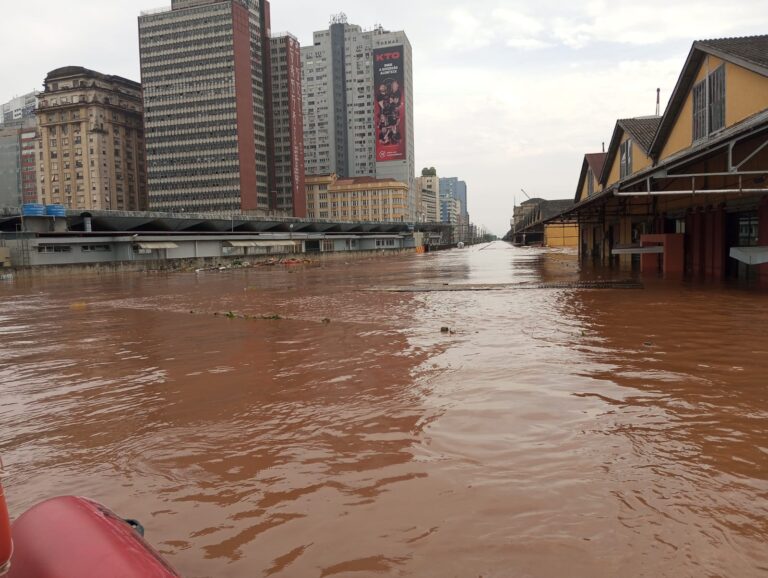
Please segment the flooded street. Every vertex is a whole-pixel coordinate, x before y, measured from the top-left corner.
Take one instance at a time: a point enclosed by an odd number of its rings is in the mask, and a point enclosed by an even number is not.
[[[516,248],[500,243],[445,253],[295,268],[266,268],[218,273],[41,279],[0,283],[0,453],[11,476],[4,482],[13,517],[44,498],[65,494],[86,495],[145,525],[148,539],[185,578],[408,576],[463,577],[757,577],[768,573],[768,295],[754,291],[649,281],[643,290],[507,287],[494,291],[390,292],[370,289],[408,285],[550,283],[594,279],[595,272],[581,271],[575,254]],[[257,319],[226,318],[227,311]]]

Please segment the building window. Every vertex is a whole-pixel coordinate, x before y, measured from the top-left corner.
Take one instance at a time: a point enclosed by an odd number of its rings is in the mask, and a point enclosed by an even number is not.
[[[109,252],[111,249],[109,245],[83,245],[81,248],[82,252]]]
[[[692,95],[693,101],[693,141],[700,140],[725,127],[725,66],[721,65],[705,79],[694,86]]]
[[[620,178],[622,179],[632,174],[632,140],[630,138],[621,144],[620,151]]]
[[[709,133],[711,134],[725,127],[725,66],[721,65],[720,67],[710,74],[708,79],[709,85],[709,113],[708,117],[709,123]]]
[[[588,197],[592,197],[594,193],[594,177],[593,172],[591,168],[589,168],[587,174]]]
[[[707,134],[707,106],[706,99],[707,95],[706,88],[706,80],[704,80],[694,86],[693,91],[693,140],[695,141],[705,137]]]
[[[61,245],[39,245],[37,248],[38,253],[67,253],[71,252],[71,246]]]

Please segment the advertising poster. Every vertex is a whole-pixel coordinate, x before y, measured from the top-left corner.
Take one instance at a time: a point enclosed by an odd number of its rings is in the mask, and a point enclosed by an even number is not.
[[[403,46],[395,46],[375,50],[373,55],[374,61],[374,80],[375,102],[374,108],[375,118],[374,126],[376,130],[376,152],[377,162],[401,161],[406,159],[406,133],[405,94],[404,51]]]

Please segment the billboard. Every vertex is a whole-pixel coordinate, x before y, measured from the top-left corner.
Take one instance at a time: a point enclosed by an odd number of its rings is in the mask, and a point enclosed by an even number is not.
[[[406,134],[405,83],[405,62],[403,45],[376,49],[373,54],[374,62],[374,125],[376,129],[376,162],[402,161],[406,159]]]

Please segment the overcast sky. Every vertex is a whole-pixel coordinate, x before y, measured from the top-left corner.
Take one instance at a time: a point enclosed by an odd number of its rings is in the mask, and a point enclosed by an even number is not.
[[[330,15],[343,9],[351,22],[369,28],[378,23],[391,30],[406,30],[414,49],[416,167],[435,166],[441,176],[458,176],[468,182],[471,220],[501,235],[507,231],[514,199],[522,200],[521,187],[534,197],[573,198],[584,152],[599,152],[603,141],[609,142],[616,118],[654,114],[656,87],[662,89],[662,108],[666,103],[694,39],[768,33],[768,3],[764,0],[650,0],[641,1],[477,0],[460,2],[455,0],[272,0],[273,32],[290,31],[305,45],[312,42],[312,31],[327,28]],[[27,7],[4,11],[0,23],[0,102],[41,87],[46,72],[65,65],[78,65],[139,80],[137,21],[138,11],[162,7],[164,0],[38,0]]]

